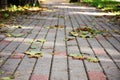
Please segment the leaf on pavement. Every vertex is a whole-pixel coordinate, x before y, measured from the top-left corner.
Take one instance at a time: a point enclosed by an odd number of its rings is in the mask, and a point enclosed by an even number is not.
[[[101,32],[106,33],[109,31],[105,29],[104,30],[100,30]]]
[[[88,55],[89,56],[85,56],[81,54],[77,53],[78,54],[74,53],[67,54],[69,55],[67,56],[71,57],[76,60],[87,60],[88,62],[92,62],[96,63],[100,61],[96,58],[91,57]]]
[[[120,30],[113,30],[113,32],[119,35],[120,35]]]
[[[31,34],[32,34],[32,31],[26,33]]]
[[[11,37],[11,34],[10,33],[6,33],[5,36],[7,37]]]
[[[86,57],[86,59],[88,62],[92,62],[96,63],[100,61],[96,58],[88,57]]]
[[[36,49],[36,46],[31,46],[30,49]]]
[[[72,59],[80,60],[84,60],[85,59],[83,55],[81,54],[70,53],[68,56],[74,58]]]
[[[36,42],[39,42],[43,43],[47,41],[46,39],[40,38],[42,39],[37,39]]]
[[[0,75],[5,73],[5,71],[1,70],[0,71]]]
[[[1,80],[13,80],[9,77],[2,77]]]
[[[8,77],[2,77],[1,80],[12,80],[16,78],[14,76],[10,76]]]
[[[65,17],[61,15],[60,17],[59,15],[59,18],[63,18]]]
[[[55,25],[56,28],[64,28],[64,26],[62,25]]]
[[[13,28],[22,28],[24,27],[19,25],[17,26],[13,26]]]
[[[57,15],[53,15],[52,17],[57,17]]]
[[[72,36],[77,37],[79,34],[76,32],[73,31],[69,33],[71,37]]]
[[[45,26],[44,28],[50,29],[54,29],[56,27],[54,26]]]
[[[43,56],[43,53],[39,51],[35,51],[33,50],[31,51],[26,51],[25,54],[26,54],[30,57],[28,58],[38,58]]]
[[[88,27],[84,27],[82,28],[77,28],[74,30],[73,30],[70,32],[69,33],[70,36],[78,37],[85,38],[92,38],[96,36],[98,34],[102,34],[102,32],[98,30],[93,29]]]
[[[56,25],[52,26],[49,26],[43,27],[49,29],[60,28],[64,28],[64,26],[60,25]]]
[[[76,39],[74,38],[65,38],[64,41],[70,41]]]
[[[16,33],[9,33],[5,34],[6,36],[7,37],[21,37],[25,35],[22,33],[14,34]]]
[[[21,37],[25,35],[23,33],[19,33],[17,34],[11,34],[12,37]]]
[[[112,37],[112,35],[108,33],[107,34],[103,34],[104,37]]]
[[[103,16],[95,16],[95,18],[101,18]]]

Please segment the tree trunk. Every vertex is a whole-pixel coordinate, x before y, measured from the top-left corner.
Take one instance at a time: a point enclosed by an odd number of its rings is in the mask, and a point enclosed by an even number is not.
[[[80,0],[70,0],[70,2],[80,2]]]
[[[7,0],[0,0],[0,8],[7,8]]]
[[[7,0],[8,4],[9,7],[10,4],[15,5],[20,5],[20,4],[19,0]]]
[[[38,0],[24,0],[26,1],[22,0],[21,3],[21,5],[27,5],[25,4],[34,5],[34,4],[37,5],[38,4]]]
[[[8,4],[9,7],[10,4],[14,5],[18,5],[16,6],[20,5],[23,6],[27,4],[31,5],[35,5],[33,4],[37,5],[38,4],[38,0],[7,0]],[[3,0],[3,1],[4,1],[5,0]]]

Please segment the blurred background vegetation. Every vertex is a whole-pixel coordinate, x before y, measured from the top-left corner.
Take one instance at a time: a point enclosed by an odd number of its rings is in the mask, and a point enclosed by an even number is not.
[[[120,11],[120,0],[115,1],[113,0],[69,0],[69,2],[76,2],[81,3],[85,3],[91,6],[93,6],[106,11]],[[39,5],[40,0],[0,0],[0,7],[3,8],[7,7],[11,5],[16,5],[16,6],[20,5],[23,6],[27,4],[31,5],[35,5],[33,6],[38,5]]]
[[[41,6],[40,7],[41,1],[42,0],[0,0],[0,9],[1,7],[0,12],[0,23],[3,22],[5,22],[3,21],[12,17],[12,16],[16,17],[14,16],[26,15],[30,14],[36,11],[38,12],[39,11],[43,10]],[[70,0],[68,1],[72,3],[73,2],[74,2],[81,5],[81,4],[85,6],[93,6],[103,11],[110,12],[112,12],[118,15],[115,16],[115,21],[119,20],[118,24],[119,22],[120,24],[120,0],[115,1],[111,0]],[[31,10],[31,8],[33,8],[34,6],[34,10]]]
[[[120,11],[120,0],[119,1],[109,0],[83,0],[81,1],[87,3],[87,4],[101,9],[107,11]]]

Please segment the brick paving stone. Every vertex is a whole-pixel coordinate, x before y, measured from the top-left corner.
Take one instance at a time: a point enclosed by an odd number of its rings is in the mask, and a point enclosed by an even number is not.
[[[99,35],[100,36],[96,36],[97,39],[100,40],[106,40],[104,38]]]
[[[0,42],[2,43],[0,44],[8,44],[12,41],[4,40]]]
[[[102,55],[106,54],[105,50],[102,48],[93,48],[95,54]]]
[[[30,80],[48,80],[48,76],[44,75],[37,75],[33,74]]]
[[[65,56],[63,57],[67,56],[66,53],[66,52],[55,51],[54,54],[56,56]]]
[[[113,33],[109,32],[112,36],[110,37],[103,37],[103,35],[98,35],[94,38],[83,38],[75,37],[75,39],[70,41],[66,41],[63,39],[70,38],[69,33],[70,31],[79,27],[83,27],[84,26],[99,30],[104,30],[104,29],[112,31],[112,27],[112,26],[107,25],[110,23],[106,23],[102,21],[99,21],[104,19],[102,17],[98,18],[91,16],[92,13],[97,11],[95,9],[87,7],[76,6],[68,4],[53,4],[49,5],[45,5],[49,8],[53,10],[55,8],[59,10],[49,12],[47,11],[41,13],[46,14],[45,17],[40,17],[42,16],[38,13],[26,16],[29,18],[30,16],[30,19],[23,19],[24,24],[21,23],[21,26],[25,26],[29,28],[25,28],[17,29],[12,33],[21,33],[21,32],[26,34],[26,36],[17,38],[9,37],[4,37],[6,38],[1,40],[4,40],[0,42],[0,55],[4,62],[0,67],[4,68],[6,70],[10,70],[8,71],[15,75],[15,80],[68,80],[106,80],[106,76],[108,80],[119,80],[120,78],[120,69],[119,56],[120,58],[119,51],[120,46],[119,48],[120,41],[118,40],[119,38],[114,36],[113,37]],[[85,60],[75,60],[70,57],[66,56],[70,53],[88,53],[90,57],[96,57],[101,61],[98,63],[92,63]],[[34,44],[37,48],[33,50],[43,51],[43,57],[41,58],[36,59],[32,58],[28,58],[23,52],[30,50],[30,46],[34,46]],[[65,26],[65,27],[61,29],[57,28],[51,29],[43,28],[46,26],[54,26],[56,25],[61,25]],[[36,43],[33,41],[44,37],[47,40],[44,44]],[[86,12],[88,12],[91,14],[87,15],[86,16]],[[64,18],[60,18],[59,16],[64,16]],[[20,75],[16,77],[18,73],[18,71]],[[52,55],[48,53],[55,53]],[[57,16],[53,18],[54,14],[55,15]],[[116,27],[115,25],[113,28],[115,29]],[[94,25],[92,24],[93,22],[94,20]],[[82,10],[86,8],[84,11]],[[6,74],[3,75],[7,75],[7,72]]]
[[[89,80],[106,80],[106,79],[105,75],[101,72],[88,72]]]
[[[17,53],[19,54],[15,54],[10,57],[12,59],[21,59],[26,55],[22,53]]]
[[[55,33],[56,32],[53,28],[52,30],[51,28],[50,33]]]

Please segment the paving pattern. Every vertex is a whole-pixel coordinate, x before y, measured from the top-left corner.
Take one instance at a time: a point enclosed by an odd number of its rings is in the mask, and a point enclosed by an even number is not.
[[[12,33],[16,34],[19,33],[25,33],[25,35],[20,37],[9,37],[3,38],[0,42],[0,55],[1,60],[3,60],[0,64],[0,70],[4,71],[4,73],[0,75],[0,77],[7,76],[11,76],[11,75],[15,76],[15,80],[120,80],[120,34],[114,32],[112,31],[120,30],[120,26],[114,25],[110,23],[109,22],[103,15],[110,15],[110,13],[106,13],[100,12],[93,7],[78,6],[71,4],[50,4],[46,5],[43,5],[49,7],[50,11],[43,11],[41,16],[39,12],[31,15],[29,15],[26,17],[20,18],[17,20],[21,21],[19,25],[25,27],[14,29]],[[93,38],[87,38],[73,37],[69,35],[70,31],[79,27],[83,27],[84,26],[89,27],[96,30],[103,30],[108,31],[106,35],[100,34],[96,36]],[[71,53],[81,53],[84,55],[88,55],[92,57],[96,58],[101,61],[97,63],[91,62],[86,61],[88,60],[75,60],[67,55]],[[29,58],[28,55],[24,54],[27,50],[33,50],[30,46],[35,46],[34,50],[41,51],[43,52],[43,57],[39,58]],[[35,42],[38,39],[46,39],[47,41],[43,43]],[[63,26],[63,28],[48,28],[51,26]],[[65,40],[71,37],[75,39],[71,40]]]

